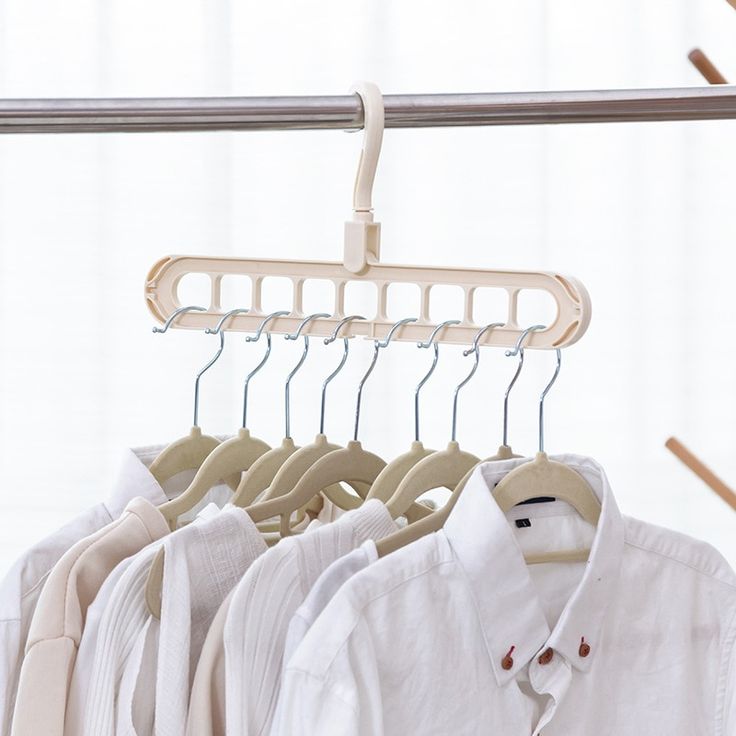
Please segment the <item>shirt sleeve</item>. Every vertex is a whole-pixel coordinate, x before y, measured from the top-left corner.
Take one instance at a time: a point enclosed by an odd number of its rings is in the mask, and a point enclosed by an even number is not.
[[[731,642],[730,662],[727,664],[725,672],[725,683],[723,713],[723,723],[721,733],[725,735],[736,733],[736,621],[735,626],[731,636]]]
[[[278,712],[271,731],[271,736],[292,736],[297,733],[301,736],[360,736],[377,735],[383,732],[366,730],[361,724],[358,710],[340,697],[338,693],[325,686],[324,682],[304,672],[289,670],[282,683]]]
[[[67,693],[76,651],[75,642],[68,636],[38,642],[31,646],[27,652],[22,666],[18,691],[13,719],[12,736],[63,736]]]
[[[284,670],[272,736],[283,736],[297,733],[304,736],[380,736],[383,732],[383,709],[379,669],[369,627],[358,611],[344,598],[336,597],[313,624]]]

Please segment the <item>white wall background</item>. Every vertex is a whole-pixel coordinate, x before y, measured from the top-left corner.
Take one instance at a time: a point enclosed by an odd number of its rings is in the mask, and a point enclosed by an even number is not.
[[[674,433],[736,484],[736,389],[733,378],[735,208],[733,204],[733,122],[387,131],[375,194],[378,219],[383,222],[383,260],[485,267],[549,268],[576,275],[588,285],[595,307],[594,321],[582,342],[564,353],[562,373],[548,403],[548,450],[592,454],[606,467],[623,511],[709,540],[736,564],[736,516],[662,447]],[[359,138],[339,132],[0,137],[0,570],[28,545],[106,494],[121,446],[173,441],[189,429],[193,372],[213,353],[217,338],[186,332],[155,336],[142,297],[143,277],[158,257],[172,252],[339,259],[343,221],[348,214]],[[642,87],[702,84],[685,57],[690,47],[701,44],[730,76],[736,77],[736,13],[722,0],[582,3],[570,0],[454,3],[298,2],[239,3],[184,0],[56,3],[0,0],[0,97],[245,95],[343,93],[356,78],[375,80],[386,93]],[[411,389],[431,357],[408,344],[386,350],[367,388],[362,440],[385,457],[404,450],[412,437]],[[488,456],[500,442],[501,396],[514,367],[501,351],[484,351],[482,367],[461,401],[460,442],[471,451]],[[205,432],[230,432],[238,426],[241,379],[261,354],[232,336],[223,360],[203,379],[201,417]],[[251,430],[273,444],[282,437],[281,382],[299,349],[277,338],[271,367],[254,384]],[[436,448],[448,441],[451,388],[469,366],[454,348],[446,348],[424,401],[423,439]],[[552,356],[532,353],[512,402],[511,441],[517,452],[535,450],[535,398],[553,367]],[[338,358],[340,348],[318,344],[294,387],[293,435],[303,443],[317,430],[318,385]],[[347,440],[354,383],[369,356],[370,345],[358,344],[328,406],[328,430],[333,439]],[[450,299],[438,320],[456,316]],[[397,319],[415,311],[408,302],[397,309]],[[231,294],[230,307],[241,306],[243,295]]]

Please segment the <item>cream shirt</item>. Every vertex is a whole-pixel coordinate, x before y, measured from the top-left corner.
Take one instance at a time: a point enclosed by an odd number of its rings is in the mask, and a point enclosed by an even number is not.
[[[129,503],[119,518],[97,532],[79,541],[61,558],[47,578],[32,620],[21,670],[11,733],[15,736],[63,735],[67,696],[78,645],[81,637],[86,611],[106,577],[121,560],[135,553],[153,541],[169,533],[168,525],[159,510],[145,498],[136,498]]]
[[[368,539],[379,539],[398,529],[383,503],[375,499],[366,502],[358,509],[348,512],[336,521],[299,536],[287,537],[256,561],[234,590],[225,625],[224,636],[226,674],[226,729],[228,734],[242,736],[268,733],[275,708],[285,642],[289,621],[319,576],[330,564]]]
[[[117,476],[107,500],[88,509],[61,528],[32,547],[19,558],[0,584],[0,736],[9,736],[13,709],[24,652],[32,617],[45,582],[54,565],[75,543],[99,530],[121,515],[128,502],[139,495],[158,505],[166,500],[166,496],[147,468],[164,446],[129,449],[124,453]]]
[[[524,459],[484,464],[475,471],[443,529],[373,563],[344,584],[310,629],[285,669],[277,734],[335,736],[430,734],[510,734],[522,736],[656,736],[729,736],[736,733],[736,576],[719,554],[705,543],[620,515],[603,470],[591,459],[570,455],[558,457],[588,480],[603,503],[598,528],[589,527],[566,503],[558,502],[519,506],[504,516],[489,490]],[[526,566],[523,553],[593,544],[588,563],[550,563]]]

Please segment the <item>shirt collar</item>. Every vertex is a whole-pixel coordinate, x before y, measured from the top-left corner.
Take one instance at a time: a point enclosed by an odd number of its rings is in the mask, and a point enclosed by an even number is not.
[[[614,595],[619,576],[623,546],[623,522],[603,469],[592,459],[574,455],[561,455],[552,458],[573,468],[587,480],[603,504],[591,551],[582,579],[568,601],[553,631],[549,628],[528,569],[509,522],[489,491],[514,468],[530,460],[523,458],[485,463],[476,468],[444,525],[444,532],[467,577],[475,598],[488,652],[499,684],[505,684],[527,665],[545,644],[561,654],[578,670],[588,671],[599,647],[601,630],[607,607]],[[513,646],[512,667],[504,669],[502,662]],[[580,650],[583,637],[589,649]]]
[[[149,471],[148,467],[164,446],[148,447],[125,450],[121,459],[118,473],[111,492],[104,503],[112,519],[118,518],[125,508],[129,501],[136,497],[143,497],[156,506],[165,503],[168,499],[160,485]]]

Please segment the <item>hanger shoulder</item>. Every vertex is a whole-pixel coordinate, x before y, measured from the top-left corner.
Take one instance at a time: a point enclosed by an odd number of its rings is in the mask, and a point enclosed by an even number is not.
[[[221,442],[214,437],[202,434],[200,427],[192,427],[188,435],[173,442],[163,449],[150,466],[149,470],[158,483],[162,485],[168,480],[182,472],[189,470],[198,470],[209,455]],[[233,489],[237,487],[238,479],[228,478],[228,483]]]
[[[393,495],[403,479],[417,463],[436,451],[427,448],[419,441],[414,441],[409,451],[399,456],[388,464],[377,477],[368,494],[367,499],[376,498],[386,503]]]
[[[550,460],[544,453],[538,453],[535,459],[516,468],[501,480],[492,492],[500,508],[505,512],[524,501],[540,496],[551,496],[567,502],[591,525],[597,526],[601,511],[601,503],[592,488],[582,476],[570,467],[559,462]]]
[[[299,449],[291,438],[284,438],[280,446],[270,450],[257,459],[243,475],[232,499],[233,504],[240,507],[246,507],[252,504],[264,490],[268,488],[279,470],[287,460],[291,456]]]
[[[171,523],[183,514],[195,507],[216,484],[224,479],[233,477],[240,480],[241,473],[251,467],[256,460],[270,450],[269,445],[259,439],[251,437],[247,429],[241,429],[238,435],[216,446],[206,458],[189,486],[180,496],[162,505],[160,509],[165,518]]]
[[[283,496],[259,503],[249,508],[248,512],[255,523],[277,516],[286,516],[305,505],[316,495],[329,486],[342,482],[372,484],[383,469],[386,464],[380,457],[363,449],[359,441],[351,441],[345,448],[327,453],[309,468],[290,492]]]
[[[411,504],[424,493],[435,488],[443,487],[454,490],[463,478],[480,460],[476,456],[461,450],[456,442],[451,442],[446,450],[433,453],[416,463],[401,482],[393,495],[386,504],[392,518],[397,518],[405,513]]]

